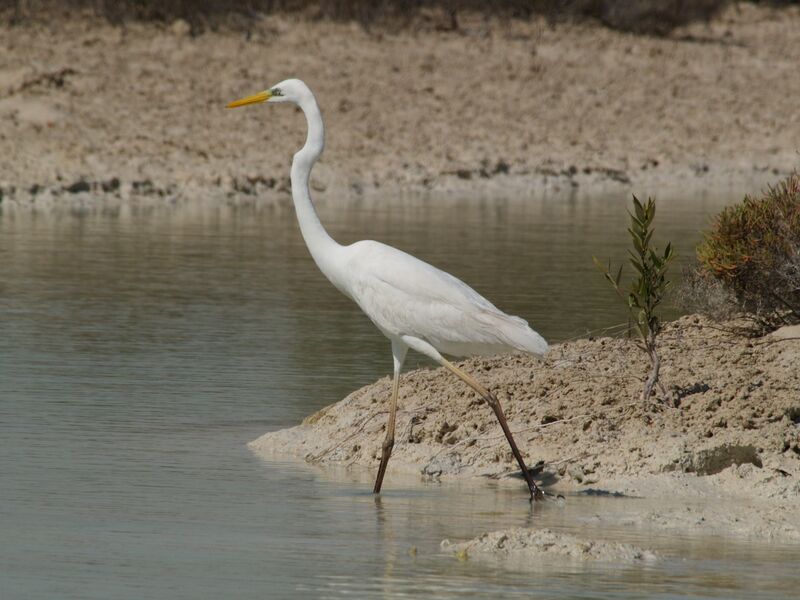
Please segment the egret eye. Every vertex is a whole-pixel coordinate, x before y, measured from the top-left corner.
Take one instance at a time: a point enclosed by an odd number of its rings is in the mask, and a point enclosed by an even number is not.
[[[284,95],[280,88],[276,87],[275,87],[270,90],[270,95],[273,97],[279,97]]]

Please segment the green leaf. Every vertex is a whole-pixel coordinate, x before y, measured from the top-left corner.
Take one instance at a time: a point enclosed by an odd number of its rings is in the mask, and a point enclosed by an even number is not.
[[[644,253],[644,249],[640,239],[637,236],[633,235],[632,238],[633,244],[639,255],[643,255]]]
[[[645,247],[649,247],[650,243],[654,230],[650,230],[646,235],[644,239],[644,245]]]
[[[645,211],[643,206],[636,196],[633,194],[633,200],[635,211],[637,218],[640,222],[644,222],[646,220],[646,216]]]

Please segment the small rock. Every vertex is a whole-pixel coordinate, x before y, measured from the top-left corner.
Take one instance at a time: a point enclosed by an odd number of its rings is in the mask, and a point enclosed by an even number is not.
[[[677,459],[673,459],[672,463],[664,466],[662,470],[666,472],[678,470],[689,473],[696,473],[700,475],[714,475],[731,466],[748,463],[760,468],[762,466],[762,462],[755,447],[750,445],[737,445],[727,443],[685,454]]]

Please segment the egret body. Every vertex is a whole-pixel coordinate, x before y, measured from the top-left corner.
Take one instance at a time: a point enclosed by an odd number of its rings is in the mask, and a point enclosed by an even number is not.
[[[288,79],[267,90],[231,103],[229,108],[264,102],[274,103],[287,102],[295,104],[302,109],[308,124],[307,142],[294,156],[291,169],[291,189],[300,229],[313,260],[334,286],[357,304],[383,334],[390,340],[394,361],[393,384],[385,439],[374,491],[379,494],[394,443],[395,425],[400,373],[409,348],[429,357],[446,368],[475,390],[494,411],[529,487],[532,499],[540,499],[544,496],[531,477],[512,435],[498,399],[470,375],[444,358],[442,354],[458,357],[495,354],[517,351],[541,356],[547,349],[547,342],[522,319],[505,314],[461,280],[400,250],[375,241],[360,241],[344,247],[332,239],[319,220],[310,196],[309,181],[311,170],[324,149],[324,125],[315,97],[305,83],[296,79]]]

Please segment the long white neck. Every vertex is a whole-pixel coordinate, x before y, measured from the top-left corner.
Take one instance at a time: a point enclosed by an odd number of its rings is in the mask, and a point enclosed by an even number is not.
[[[334,277],[335,264],[334,257],[342,247],[334,241],[324,228],[319,219],[310,196],[309,187],[310,172],[324,148],[324,127],[321,114],[315,99],[309,92],[298,103],[306,116],[308,128],[306,143],[294,156],[291,169],[291,183],[292,195],[300,228],[305,242],[315,262],[322,272],[335,284]]]

